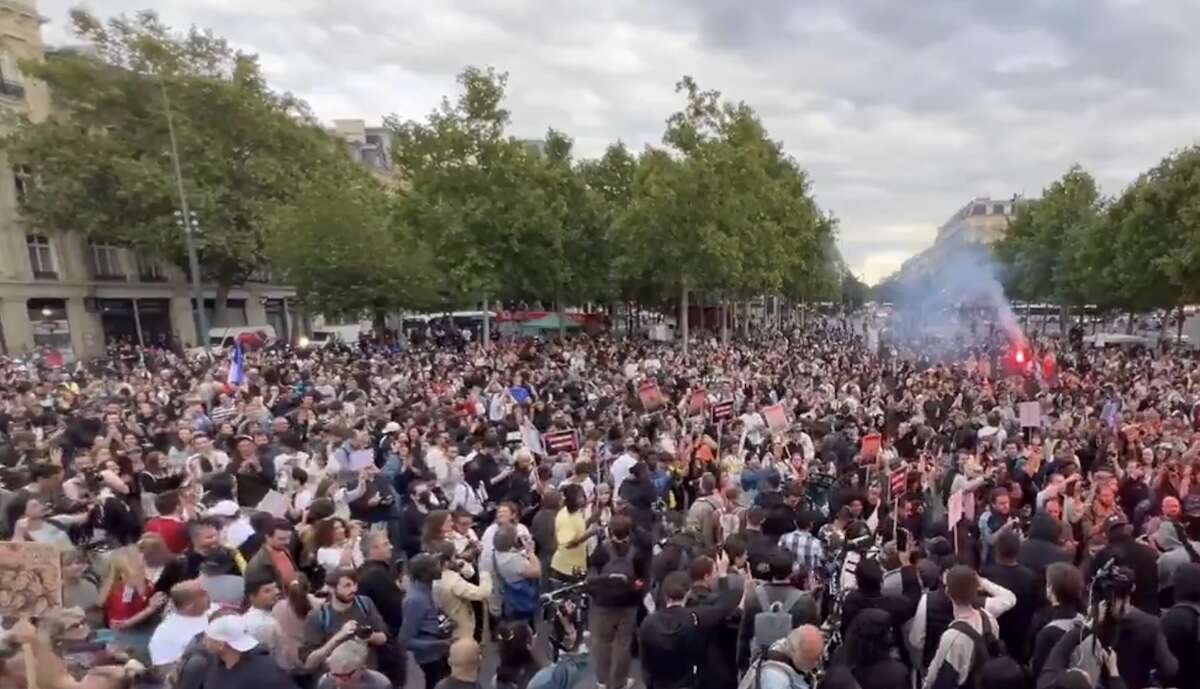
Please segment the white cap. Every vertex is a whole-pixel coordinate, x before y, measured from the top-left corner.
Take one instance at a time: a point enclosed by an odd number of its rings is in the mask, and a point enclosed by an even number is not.
[[[390,421],[384,426],[383,431],[384,434],[399,433],[402,429],[401,425],[398,422]]]
[[[227,644],[234,649],[240,652],[246,652],[258,645],[258,641],[249,633],[245,619],[240,615],[226,615],[209,622],[205,634],[207,638]]]

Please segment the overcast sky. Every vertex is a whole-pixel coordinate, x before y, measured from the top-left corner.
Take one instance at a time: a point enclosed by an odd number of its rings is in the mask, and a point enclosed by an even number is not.
[[[173,26],[206,26],[260,57],[270,83],[304,97],[321,119],[355,118],[377,123],[386,113],[421,118],[454,86],[454,76],[467,64],[493,66],[510,74],[509,101],[515,135],[533,138],[552,126],[574,136],[581,155],[596,155],[617,138],[636,149],[660,139],[665,118],[681,104],[672,87],[682,74],[756,108],[770,131],[811,174],[818,202],[841,219],[839,246],[853,271],[873,283],[932,242],[937,226],[974,196],[1034,195],[1075,161],[1086,166],[1111,195],[1172,150],[1191,143],[1200,131],[1200,40],[1200,2],[1191,0],[604,0],[153,0],[90,0],[82,4],[105,16],[152,6]],[[38,0],[49,45],[70,42],[66,16],[72,0]]]

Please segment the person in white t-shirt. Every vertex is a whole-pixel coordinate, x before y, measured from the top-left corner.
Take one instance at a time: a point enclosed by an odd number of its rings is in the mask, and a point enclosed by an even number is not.
[[[620,495],[621,484],[630,476],[632,469],[638,462],[636,446],[629,442],[626,450],[613,462],[611,468],[613,492],[614,495]]]
[[[167,614],[155,630],[149,641],[149,652],[152,665],[156,668],[172,665],[180,660],[185,649],[195,637],[207,628],[209,614],[216,609],[211,603],[207,592],[198,580],[180,582],[172,588],[169,595],[174,609]]]

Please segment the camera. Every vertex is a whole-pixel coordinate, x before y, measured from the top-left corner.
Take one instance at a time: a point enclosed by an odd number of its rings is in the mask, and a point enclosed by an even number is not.
[[[369,625],[359,624],[356,628],[355,636],[364,641],[370,638],[375,631],[373,627]]]

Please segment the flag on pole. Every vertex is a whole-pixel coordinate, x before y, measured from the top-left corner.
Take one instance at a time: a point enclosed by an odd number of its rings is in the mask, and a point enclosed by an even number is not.
[[[233,386],[241,385],[244,381],[245,377],[244,364],[244,353],[240,342],[235,342],[230,354],[230,366],[226,384]]]

